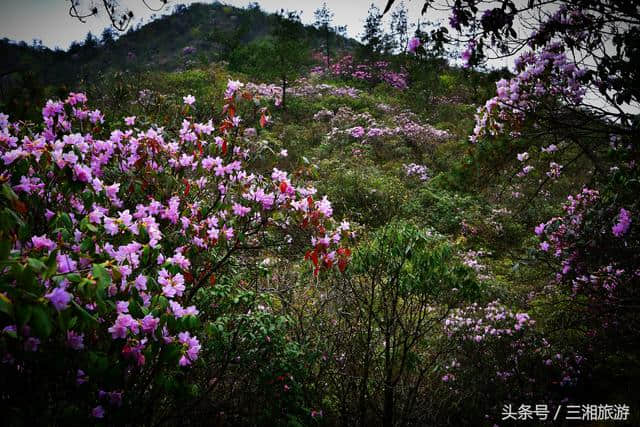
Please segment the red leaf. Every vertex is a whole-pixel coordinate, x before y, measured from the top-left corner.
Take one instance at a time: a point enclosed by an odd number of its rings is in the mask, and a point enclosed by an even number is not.
[[[209,279],[209,282],[212,286],[215,285],[216,281],[216,278],[214,274],[212,274]]]
[[[231,105],[230,105],[228,109],[228,115],[231,119],[232,118],[235,116],[235,107]]]
[[[344,272],[346,268],[347,264],[347,261],[344,259],[340,259],[338,262],[338,267],[340,271],[340,272]]]
[[[28,210],[27,205],[23,202],[19,200],[13,201],[15,210],[21,213],[22,214],[26,214]]]
[[[226,140],[223,140],[222,149],[222,154],[225,155],[226,155],[227,151],[227,144]]]
[[[189,283],[192,283],[193,281],[193,275],[189,272],[185,272],[184,275],[185,281]]]
[[[313,206],[313,200],[312,196],[308,196],[307,198],[308,206],[311,207]]]
[[[283,193],[285,193],[287,190],[288,186],[286,182],[284,181],[282,181],[279,187],[280,191]]]
[[[313,263],[317,268],[318,266],[318,255],[317,250],[314,250],[311,255],[311,259]]]
[[[263,129],[266,125],[267,121],[264,113],[262,113],[260,120],[260,124]]]
[[[183,183],[184,183],[186,187],[184,193],[184,195],[185,197],[189,195],[190,189],[190,183],[187,179],[183,178]]]

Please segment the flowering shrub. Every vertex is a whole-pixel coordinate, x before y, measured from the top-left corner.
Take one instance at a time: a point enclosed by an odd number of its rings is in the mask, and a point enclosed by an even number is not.
[[[489,419],[498,420],[499,408],[507,401],[516,401],[526,399],[539,399],[558,402],[570,394],[568,387],[575,385],[586,358],[569,350],[559,351],[534,328],[535,322],[528,313],[512,311],[497,299],[485,305],[475,303],[452,311],[443,321],[443,329],[454,348],[448,355],[449,360],[441,371],[441,380],[453,395],[460,399],[481,395],[488,399],[479,404],[471,401],[462,406],[465,411],[483,411]],[[484,415],[480,412],[473,415],[465,414],[460,416],[476,420]]]
[[[634,216],[631,203],[625,208],[618,208],[607,206],[608,200],[595,190],[584,188],[579,194],[569,197],[563,208],[564,215],[552,218],[535,227],[535,233],[541,240],[539,248],[542,253],[548,253],[559,265],[555,280],[558,291],[567,293],[574,302],[586,304],[587,311],[576,309],[576,313],[580,312],[585,318],[585,324],[590,325],[592,334],[616,328],[618,333],[627,333],[632,324],[628,317],[630,313],[626,305],[632,301],[637,301],[638,297],[634,284],[640,276],[638,253],[638,235],[634,225]]]
[[[438,129],[428,124],[421,123],[416,115],[409,111],[404,111],[394,114],[390,124],[381,123],[368,112],[356,113],[348,107],[342,106],[334,113],[327,110],[320,110],[313,116],[320,120],[328,119],[332,129],[327,135],[330,140],[342,136],[347,135],[363,142],[381,140],[387,137],[400,137],[410,144],[420,147],[425,147],[431,144],[445,141],[451,138],[451,133]]]
[[[385,61],[377,61],[369,63],[365,63],[355,64],[352,55],[346,55],[331,64],[328,71],[331,75],[348,79],[353,79],[375,84],[383,82],[398,90],[404,90],[408,88],[408,74],[404,70],[398,71],[394,71],[389,68],[389,63]],[[327,71],[322,67],[318,67],[313,70],[315,74],[320,74]]]
[[[329,96],[359,98],[361,91],[350,87],[338,87],[328,84],[313,84],[303,77],[294,82],[293,86],[289,89],[288,93],[292,96],[305,97],[314,97]],[[282,102],[282,88],[274,84],[257,84],[249,82],[245,85],[246,90],[250,92],[254,95],[254,99],[274,102],[275,106],[280,106]]]
[[[239,83],[230,81],[225,96],[225,118],[220,124],[193,122],[187,114],[179,129],[169,130],[159,126],[136,128],[136,117],[126,117],[124,129],[105,130],[105,119],[99,110],[90,110],[84,93],[71,93],[65,101],[48,101],[42,112],[42,125],[10,121],[6,115],[0,115],[0,147],[2,192],[0,222],[0,328],[0,346],[3,374],[23,384],[23,392],[10,393],[9,399],[26,399],[38,380],[49,377],[53,381],[36,387],[49,400],[60,385],[77,392],[58,397],[67,402],[56,406],[76,415],[107,418],[122,405],[130,407],[153,397],[160,377],[184,378],[183,371],[198,362],[203,344],[201,313],[207,309],[198,303],[201,290],[215,285],[224,266],[238,254],[278,242],[292,241],[288,231],[296,224],[311,238],[312,248],[305,254],[316,274],[335,265],[344,271],[351,252],[342,245],[342,238],[350,235],[348,222],[334,228],[330,201],[317,197],[315,188],[295,183],[289,173],[275,169],[268,177],[245,170],[251,152],[240,135],[244,120],[236,114],[237,104],[252,96],[242,91]],[[194,106],[195,96],[184,96],[185,114]],[[263,111],[261,126],[267,125]]]
[[[415,176],[422,182],[426,182],[429,178],[429,174],[428,169],[426,166],[413,163],[408,164],[404,164],[403,167],[405,169],[406,175],[410,177]]]
[[[470,140],[474,142],[484,135],[495,135],[508,131],[514,136],[518,136],[521,128],[529,113],[535,112],[543,103],[551,98],[558,98],[573,105],[579,105],[587,91],[581,80],[586,73],[586,69],[580,69],[571,61],[567,57],[560,43],[554,43],[539,52],[531,52],[521,55],[516,62],[517,75],[509,80],[502,79],[496,83],[497,89],[497,95],[487,101],[483,107],[479,108],[476,120],[476,126]]]

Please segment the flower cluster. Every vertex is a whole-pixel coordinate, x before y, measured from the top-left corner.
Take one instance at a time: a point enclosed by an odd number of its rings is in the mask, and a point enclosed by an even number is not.
[[[405,169],[405,172],[408,177],[416,176],[421,182],[426,182],[429,178],[429,173],[428,169],[425,165],[421,165],[413,163],[408,164],[403,164],[403,168]]]
[[[313,83],[305,78],[300,78],[294,82],[287,92],[288,95],[299,97],[319,97],[328,96],[357,98],[362,94],[360,90],[349,87],[339,87],[329,84]],[[281,105],[282,101],[282,87],[274,84],[258,84],[249,82],[244,86],[247,91],[253,94],[256,101],[264,100],[273,102],[277,106]]]
[[[409,111],[398,112],[392,116],[392,122],[388,125],[380,122],[368,111],[357,113],[348,107],[342,106],[335,113],[327,110],[320,110],[313,116],[318,120],[329,120],[332,129],[327,135],[330,140],[345,136],[366,142],[380,140],[389,137],[399,137],[411,144],[418,146],[426,146],[433,143],[443,142],[451,138],[451,134],[444,130],[440,130],[428,124],[421,123],[416,115]]]
[[[470,139],[473,143],[483,136],[502,134],[509,128],[512,136],[517,136],[520,128],[528,114],[536,111],[544,100],[550,97],[559,98],[572,105],[579,105],[587,91],[581,80],[585,74],[585,69],[580,69],[567,56],[560,44],[552,43],[540,51],[524,53],[516,61],[516,70],[518,74],[510,80],[502,79],[496,83],[497,89],[497,95],[486,102],[484,106],[480,107],[476,115],[476,126]]]
[[[100,111],[89,109],[84,93],[71,93],[65,101],[48,101],[42,111],[42,130],[0,116],[0,162],[5,209],[13,218],[0,234],[4,248],[1,281],[3,307],[11,307],[10,313],[37,312],[32,318],[17,317],[0,327],[12,333],[2,333],[2,358],[27,375],[21,353],[55,347],[60,336],[63,346],[81,352],[110,348],[113,365],[126,367],[127,384],[135,382],[135,372],[149,363],[160,363],[157,355],[170,350],[173,367],[187,367],[197,361],[202,347],[194,328],[200,310],[194,297],[200,288],[215,282],[215,275],[227,259],[247,247],[260,248],[265,237],[289,240],[288,231],[294,224],[309,234],[313,248],[308,254],[315,271],[335,265],[344,271],[351,255],[343,240],[352,235],[347,221],[334,227],[331,204],[326,197],[317,197],[314,187],[296,183],[288,173],[275,168],[269,177],[249,172],[244,166],[251,153],[240,136],[243,119],[236,115],[236,103],[248,98],[238,82],[230,81],[225,96],[225,117],[220,124],[194,122],[185,117],[180,128],[171,134],[161,127],[136,128],[136,117],[125,118],[126,128],[104,133],[101,128],[104,118]],[[91,358],[77,358],[79,371],[89,371]],[[101,379],[82,376],[82,383],[99,387]],[[95,417],[106,416],[101,404],[92,410]],[[186,105],[196,104],[195,96],[184,96]]]
[[[404,71],[394,71],[390,69],[390,64],[385,61],[377,61],[370,63],[362,63],[358,64],[354,62],[354,58],[350,55],[346,55],[331,64],[328,71],[331,75],[349,79],[359,80],[374,84],[381,83],[387,83],[392,87],[399,90],[403,90],[408,88],[408,74]],[[326,72],[325,68],[321,67],[317,67],[314,71],[315,74]]]

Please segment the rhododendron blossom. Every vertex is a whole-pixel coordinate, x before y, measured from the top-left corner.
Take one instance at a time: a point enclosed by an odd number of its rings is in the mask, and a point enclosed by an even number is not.
[[[266,240],[291,241],[283,236],[292,227],[307,234],[314,243],[311,263],[315,274],[334,265],[344,271],[351,255],[344,242],[353,235],[348,226],[337,226],[329,199],[315,196],[316,189],[275,168],[270,177],[245,170],[251,151],[251,142],[241,136],[244,123],[235,113],[236,103],[252,97],[239,81],[229,81],[225,94],[225,116],[220,123],[195,123],[186,117],[179,128],[170,132],[161,127],[134,128],[136,116],[123,119],[128,129],[105,132],[94,125],[106,120],[99,110],[89,110],[85,94],[71,94],[66,101],[48,101],[42,111],[42,127],[12,123],[6,115],[0,115],[0,156],[4,167],[1,184],[18,220],[31,223],[24,233],[11,232],[8,255],[21,269],[3,270],[3,276],[13,284],[0,296],[16,306],[25,305],[36,313],[23,327],[36,332],[0,336],[3,341],[1,358],[28,376],[16,348],[38,355],[43,349],[58,346],[79,353],[101,351],[110,365],[122,368],[122,376],[108,381],[138,381],[140,369],[151,364],[163,363],[186,368],[198,361],[203,330],[194,327],[202,309],[196,291],[212,284],[221,266],[248,247],[259,250]],[[79,357],[71,362],[75,365],[73,382],[86,388],[93,418],[109,416],[103,405],[119,406],[123,400],[121,391],[97,393],[103,378],[84,374],[91,371],[87,357]],[[196,101],[191,94],[182,98],[187,107]],[[25,269],[28,280],[16,280],[13,274],[21,274]],[[22,286],[29,286],[29,298],[24,300]],[[8,317],[12,323],[0,325],[4,329],[20,323]],[[261,252],[251,252],[251,257],[259,257]]]

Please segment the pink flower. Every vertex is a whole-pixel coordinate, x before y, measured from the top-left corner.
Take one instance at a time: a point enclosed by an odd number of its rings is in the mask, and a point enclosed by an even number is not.
[[[186,288],[185,289],[184,283],[184,279],[183,275],[179,273],[174,276],[172,276],[168,273],[166,269],[162,269],[159,273],[158,283],[162,286],[163,293],[166,297],[171,298],[175,296],[181,296]]]
[[[193,95],[190,94],[184,97],[183,96],[183,100],[184,104],[188,105],[192,105],[194,104],[196,99],[195,98]]]
[[[234,203],[232,207],[233,213],[235,215],[241,217],[243,217],[251,211],[251,208],[243,206],[237,203]]]
[[[133,319],[131,315],[127,314],[119,314],[113,326],[107,329],[111,334],[113,339],[126,338],[129,330],[134,334],[138,332],[139,328],[138,322]]]
[[[629,212],[625,209],[621,207],[618,217],[618,223],[612,227],[612,232],[616,237],[620,237],[627,233],[631,223],[631,217]]]
[[[91,413],[94,418],[103,418],[105,413],[105,412],[104,408],[100,405],[97,406],[93,408]]]
[[[56,243],[46,237],[46,235],[41,235],[43,236],[33,236],[32,239],[31,238],[35,250],[44,249],[42,248],[52,251],[57,247]]]
[[[141,321],[142,331],[146,333],[153,333],[157,327],[159,323],[160,319],[152,316],[153,315],[147,314]]]
[[[65,289],[61,287],[57,287],[44,296],[53,304],[57,311],[61,311],[67,308],[72,297],[72,295],[65,290]]]
[[[415,53],[417,49],[421,44],[421,42],[419,38],[418,37],[414,37],[410,39],[408,43],[408,51],[412,53]]]
[[[84,340],[84,334],[79,334],[72,330],[67,331],[67,345],[74,350],[82,350],[84,347],[83,338]]]
[[[133,126],[134,125],[136,120],[136,116],[128,116],[130,117],[125,117],[124,120],[125,124],[129,126]]]

